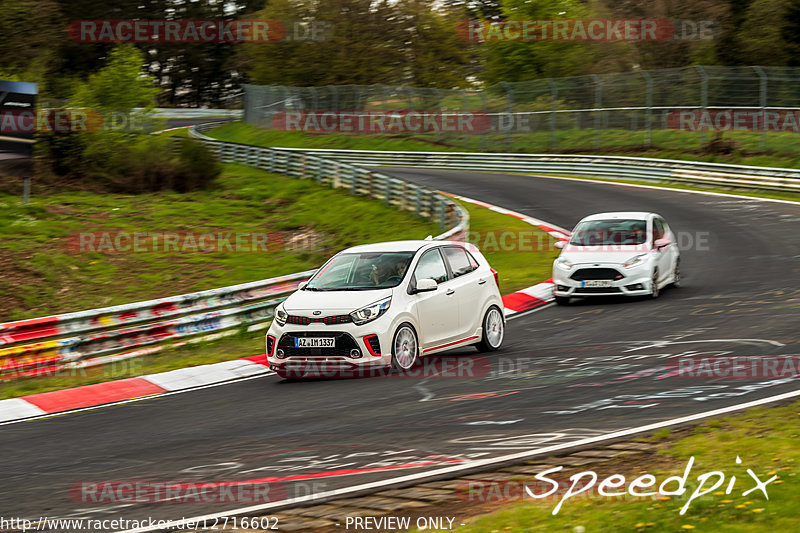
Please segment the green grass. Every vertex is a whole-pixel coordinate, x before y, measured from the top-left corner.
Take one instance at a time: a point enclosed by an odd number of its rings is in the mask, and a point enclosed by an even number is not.
[[[508,215],[502,215],[488,209],[462,202],[470,215],[470,233],[468,240],[479,247],[490,264],[499,274],[501,294],[508,294],[550,278],[552,273],[552,264],[560,251],[553,246],[555,240],[544,231]]]
[[[358,197],[308,181],[280,176],[245,166],[225,165],[218,189],[185,194],[159,193],[126,196],[65,191],[47,196],[34,196],[30,204],[22,205],[17,197],[0,193],[0,265],[4,273],[0,286],[0,320],[13,320],[120,304],[246,282],[314,268],[338,250],[360,243],[419,237],[439,233],[438,226],[365,197]],[[269,252],[200,252],[188,247],[186,252],[131,252],[103,253],[73,250],[66,244],[80,233],[97,231],[205,233],[209,232],[258,233],[286,238],[303,233],[318,237],[319,246],[308,252],[268,246]]]
[[[549,130],[510,135],[486,134],[482,135],[438,136],[434,134],[398,135],[313,134],[267,130],[239,122],[234,122],[211,130],[207,135],[222,140],[263,146],[412,151],[481,151],[535,153],[573,152],[660,158],[777,167],[800,168],[800,137],[795,133],[773,132],[767,134],[766,150],[759,150],[759,132],[726,132],[723,138],[735,141],[739,148],[730,154],[712,154],[701,151],[701,133],[666,130],[652,131],[651,147],[646,147],[644,133],[624,130],[603,130],[596,136],[594,130],[573,128],[557,130],[555,145],[551,145]],[[708,133],[706,140],[712,137]]]
[[[709,421],[699,426],[688,436],[674,440],[661,451],[657,461],[647,462],[634,458],[624,463],[613,472],[625,475],[628,483],[643,473],[655,474],[657,485],[670,475],[682,475],[690,456],[695,458],[685,495],[664,499],[633,498],[569,498],[555,517],[551,514],[557,500],[517,502],[491,513],[467,519],[467,525],[458,529],[466,533],[478,533],[526,531],[568,531],[605,532],[676,531],[719,532],[796,531],[800,507],[797,496],[800,492],[797,470],[800,466],[800,449],[797,445],[800,429],[800,401],[787,406],[751,409],[743,414]],[[726,478],[718,489],[694,500],[682,517],[678,512],[697,486],[697,475],[716,470],[723,472]],[[766,486],[769,501],[758,490],[745,497],[741,494],[755,485],[747,471],[748,467],[763,481],[775,475],[779,476],[778,480]],[[734,488],[728,496],[724,492],[732,476],[736,477]],[[661,442],[670,435],[662,431],[650,440]],[[705,486],[710,487],[716,478],[712,477]],[[743,463],[736,465],[736,456],[740,456]],[[580,470],[593,470],[591,465]]]
[[[155,373],[191,366],[229,360],[263,353],[263,331],[254,333],[237,332],[220,340],[192,344],[92,369],[59,372],[54,375],[39,376],[0,382],[0,399],[3,399]],[[506,294],[548,278],[555,253],[548,234],[515,218],[473,205],[461,203],[469,212],[476,245],[484,246],[485,256],[492,266],[499,271],[502,293]],[[438,234],[438,228],[418,219],[402,220],[406,215],[384,207],[380,202],[346,195],[338,199],[339,191],[333,191],[311,182],[279,177],[237,166],[227,168],[225,181],[232,179],[247,180],[246,176],[257,177],[253,191],[245,193],[247,186],[235,189],[251,198],[264,186],[277,193],[282,186],[293,192],[297,186],[310,198],[315,198],[336,210],[359,207],[372,218],[370,224],[356,231],[359,239],[369,240],[409,238],[421,238],[425,232]],[[317,266],[327,258],[319,254],[309,254],[305,257],[285,257],[277,254],[265,258],[262,265],[241,264],[235,277],[218,279],[216,286],[234,283],[247,276],[257,276],[266,268],[271,275],[285,274]],[[97,283],[88,289],[110,294],[125,287],[118,278],[125,275],[112,265],[102,261],[91,266],[95,277],[87,281]],[[306,214],[309,221],[316,221],[315,227],[332,233],[338,223],[342,228],[327,254],[354,243],[354,236],[347,236],[351,222]],[[155,271],[151,273],[128,274],[138,287],[153,285],[157,287],[167,274]],[[136,220],[136,228],[147,229],[151,221],[144,204],[138,205],[125,213]],[[492,245],[492,238],[500,240],[504,234],[511,236],[511,243],[520,236],[530,245],[521,250]],[[50,259],[42,254],[40,269],[51,278],[44,285],[52,283],[64,284],[64,273],[46,267]],[[191,208],[182,213],[170,212],[173,222],[192,226]],[[193,258],[194,262],[185,264],[186,268],[202,270],[207,266],[204,258]],[[219,216],[233,217],[215,201],[206,200],[204,204],[210,210],[223,209]],[[9,286],[9,291],[34,292],[46,287]],[[387,229],[377,218],[383,216],[405,230]],[[160,203],[158,210],[167,209],[167,200],[155,201],[155,197],[173,195],[163,193],[152,197],[150,203]],[[96,219],[97,214],[84,203],[84,217]],[[32,220],[45,220],[43,212],[36,208],[30,216]],[[161,290],[166,294],[176,294],[174,285],[166,284]],[[246,202],[237,208],[243,218],[248,214]],[[68,267],[75,266],[72,256],[64,254]],[[241,254],[246,264],[253,261],[252,254]],[[44,224],[32,224],[36,228],[50,228],[50,222]],[[49,242],[50,236],[46,236],[42,242]]]

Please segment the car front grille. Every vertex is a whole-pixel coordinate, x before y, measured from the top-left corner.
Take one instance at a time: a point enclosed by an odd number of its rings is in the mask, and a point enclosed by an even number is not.
[[[575,289],[575,294],[599,294],[620,293],[621,289],[614,287],[581,287]]]
[[[580,268],[570,276],[570,278],[577,281],[590,280],[619,280],[625,277],[624,275],[614,268]]]
[[[298,325],[308,325],[314,323],[323,323],[327,325],[332,325],[352,322],[352,317],[349,315],[333,315],[325,317],[307,317],[296,315],[289,315],[287,319],[287,323]]]
[[[283,350],[284,358],[299,357],[319,356],[334,357],[349,357],[351,349],[359,349],[358,344],[352,336],[344,332],[310,331],[308,332],[296,332],[284,334],[280,339],[277,348]],[[296,348],[294,339],[301,337],[335,337],[335,342],[334,347],[326,348]]]

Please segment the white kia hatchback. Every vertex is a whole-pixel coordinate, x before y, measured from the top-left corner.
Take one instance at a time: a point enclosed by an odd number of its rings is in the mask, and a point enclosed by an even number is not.
[[[584,218],[575,227],[569,241],[555,244],[563,250],[553,265],[554,296],[558,304],[566,304],[573,297],[620,295],[632,296],[643,295],[658,296],[661,288],[669,284],[680,285],[680,255],[675,235],[662,217],[655,213],[641,212],[610,212],[592,215]]]
[[[272,369],[281,377],[303,377],[359,374],[363,369],[394,367],[399,370],[409,370],[425,355],[474,344],[481,351],[497,350],[503,342],[505,321],[497,274],[477,249],[459,242],[421,240],[389,242],[358,246],[342,251],[330,259],[305,283],[276,308],[274,320],[266,336],[267,357]]]

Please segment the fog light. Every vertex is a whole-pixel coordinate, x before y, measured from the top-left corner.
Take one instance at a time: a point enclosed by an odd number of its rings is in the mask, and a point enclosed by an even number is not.
[[[642,284],[638,283],[638,284],[627,285],[625,288],[628,290],[632,291],[637,290],[643,290],[644,288]]]
[[[352,349],[350,352],[350,357],[353,358],[360,358],[362,354],[361,354],[360,350],[356,349]]]
[[[276,353],[276,357],[281,359],[285,357],[285,353],[283,349],[277,349]]]

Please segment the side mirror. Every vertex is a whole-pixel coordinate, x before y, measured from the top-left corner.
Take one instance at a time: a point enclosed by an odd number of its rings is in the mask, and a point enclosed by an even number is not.
[[[666,247],[670,244],[670,240],[667,238],[662,238],[654,241],[654,246],[656,250],[660,250]]]
[[[428,292],[432,291],[437,290],[438,286],[437,282],[431,278],[424,278],[417,281],[415,291],[416,293],[423,292]]]
[[[309,281],[302,281],[297,285],[298,290],[302,290],[307,286],[308,282]]]
[[[554,247],[558,249],[562,249],[565,247],[566,241],[560,240],[559,240],[554,243]]]

